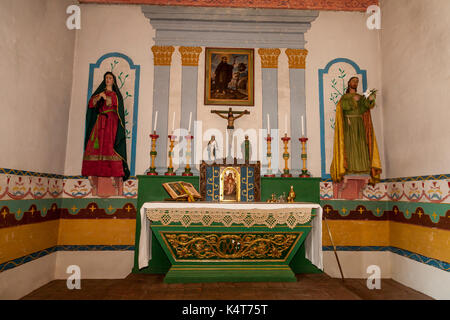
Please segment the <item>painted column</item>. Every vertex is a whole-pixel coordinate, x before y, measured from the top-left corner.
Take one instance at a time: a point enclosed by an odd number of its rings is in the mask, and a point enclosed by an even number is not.
[[[302,125],[301,118],[304,117],[304,134],[307,138],[306,123],[306,107],[305,84],[305,75],[306,59],[308,52],[306,49],[286,49],[285,53],[288,57],[289,65],[290,87],[290,117],[291,139],[291,173],[296,177],[301,171],[302,166],[301,153],[301,144],[298,138],[302,137]]]
[[[281,52],[279,48],[260,48],[258,51],[261,59],[262,75],[262,119],[263,129],[267,129],[268,126],[267,121],[267,114],[269,114],[272,143],[271,147],[272,151],[272,161],[271,165],[273,174],[279,174],[279,151],[280,137],[277,128],[278,130],[278,58]],[[267,143],[265,139],[266,135],[263,136],[262,143],[263,149],[261,153],[265,159],[267,147]],[[262,174],[265,174],[267,170],[267,163],[262,169]],[[266,159],[261,163],[266,163],[268,159]]]
[[[153,100],[153,104],[152,119],[155,119],[155,114],[158,110],[157,126],[156,131],[160,138],[158,139],[156,148],[157,154],[155,164],[158,174],[164,174],[167,170],[168,148],[168,122],[169,100],[170,76],[170,68],[172,56],[174,50],[174,46],[153,46],[151,50],[152,50],[154,58],[154,77]]]
[[[195,132],[194,123],[197,119],[197,96],[198,74],[198,68],[199,56],[202,51],[202,47],[190,47],[180,46],[179,50],[182,60],[182,76],[181,99],[181,127],[187,131],[189,128],[190,113],[192,112],[191,128],[191,133],[193,136]],[[195,144],[197,140],[203,138],[194,136],[194,140],[191,140],[191,156],[190,160],[191,172],[195,175],[199,174],[197,164],[193,163],[196,158],[196,151]],[[183,150],[184,154],[180,154],[180,165],[177,174],[183,172],[185,167],[186,162],[185,154],[186,150]],[[184,138],[182,137],[180,141],[181,144]]]

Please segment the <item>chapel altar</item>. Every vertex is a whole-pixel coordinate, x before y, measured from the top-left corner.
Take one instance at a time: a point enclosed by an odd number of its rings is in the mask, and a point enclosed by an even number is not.
[[[319,204],[320,178],[312,178],[307,170],[306,131],[305,64],[306,54],[304,35],[319,13],[312,11],[284,12],[273,10],[268,11],[226,10],[220,12],[206,8],[173,11],[171,7],[142,6],[142,11],[156,31],[152,49],[155,67],[152,117],[154,124],[151,133],[150,166],[145,175],[138,175],[138,189],[134,273],[165,273],[165,282],[242,281],[296,281],[295,273],[322,272],[322,209]],[[170,118],[169,107],[170,68],[172,55],[177,45],[182,59],[180,126],[175,126],[176,112]],[[292,80],[288,109],[280,113],[277,96],[278,92],[277,75],[279,48],[284,48],[289,61],[289,76]],[[199,59],[201,52],[204,59],[203,85],[199,86]],[[255,76],[261,76],[261,101],[255,91]],[[188,21],[190,33],[180,36],[179,26]],[[217,26],[217,14],[227,23]],[[188,196],[183,203],[179,198],[186,192]],[[233,32],[228,32],[229,25],[233,25]],[[260,64],[254,62],[257,53]],[[178,157],[178,169],[173,166]],[[175,188],[167,191],[171,184]]]
[[[134,273],[155,273],[166,274],[164,282],[251,281],[296,281],[295,273],[318,273],[323,269],[322,254],[322,210],[319,204],[319,178],[273,178],[259,177],[260,201],[268,201],[274,191],[278,194],[289,191],[292,185],[296,191],[296,203],[279,203],[231,201],[201,201],[193,202],[163,201],[168,196],[161,184],[172,181],[186,181],[201,191],[202,178],[198,176],[185,177],[181,176],[143,176],[138,176],[139,185],[138,204],[139,209],[136,221],[136,237]]]

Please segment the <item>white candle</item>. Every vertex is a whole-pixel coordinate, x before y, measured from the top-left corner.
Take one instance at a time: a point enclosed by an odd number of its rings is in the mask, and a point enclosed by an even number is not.
[[[302,114],[301,118],[302,126],[302,136],[303,138],[305,134],[304,133],[304,117]]]
[[[190,134],[191,128],[191,124],[192,116],[192,112],[190,112],[189,125],[188,133],[189,132]]]
[[[158,111],[155,112],[154,127],[154,131],[156,131],[157,124],[158,112]]]
[[[287,134],[287,114],[285,114],[285,120],[284,118],[285,122],[284,121],[285,128],[285,134]]]
[[[268,134],[270,134],[270,121],[269,114],[267,114],[267,126]]]
[[[172,136],[174,132],[175,122],[175,111],[173,114],[172,130]]]

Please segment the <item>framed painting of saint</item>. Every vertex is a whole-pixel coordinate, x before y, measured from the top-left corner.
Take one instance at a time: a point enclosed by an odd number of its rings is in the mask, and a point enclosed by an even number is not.
[[[240,172],[240,168],[230,167],[221,168],[220,177],[220,201],[229,202],[240,202],[240,184],[241,186],[240,179],[241,181]]]
[[[206,48],[205,53],[205,105],[250,106],[254,106],[254,49],[232,48]]]

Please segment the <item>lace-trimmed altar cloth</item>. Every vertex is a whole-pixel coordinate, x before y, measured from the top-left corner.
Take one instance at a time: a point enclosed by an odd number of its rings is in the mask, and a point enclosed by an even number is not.
[[[160,221],[163,225],[167,225],[173,222],[177,222],[186,227],[193,223],[200,223],[205,226],[209,226],[214,222],[229,226],[233,224],[242,224],[246,227],[250,227],[254,225],[264,225],[271,229],[279,224],[286,224],[289,228],[293,228],[299,224],[305,224],[311,220],[311,213],[312,209],[316,209],[316,216],[311,222],[312,229],[305,240],[305,257],[318,268],[323,270],[322,235],[322,209],[319,204],[309,203],[272,204],[264,203],[239,203],[229,204],[207,203],[179,203],[157,202],[147,202],[140,208],[141,227],[139,249],[139,268],[141,269],[148,266],[148,262],[151,258],[151,237],[150,221]]]

